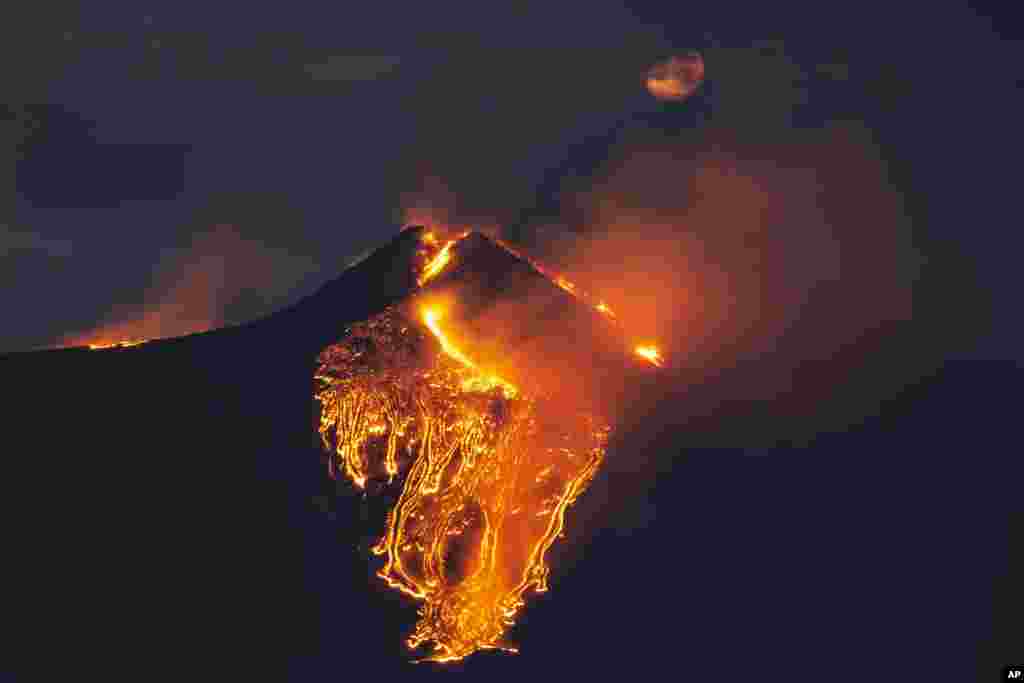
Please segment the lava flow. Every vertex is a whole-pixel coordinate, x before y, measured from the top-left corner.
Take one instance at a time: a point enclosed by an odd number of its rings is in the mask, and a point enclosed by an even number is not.
[[[418,279],[418,284],[422,286],[435,277],[451,262],[451,249],[458,241],[470,234],[466,232],[455,238],[450,240],[443,245],[435,256],[429,260]],[[424,234],[423,239],[425,245],[434,246],[437,244],[434,234],[429,232]]]
[[[516,650],[505,638],[529,591],[547,591],[547,552],[564,528],[566,511],[587,487],[604,458],[611,427],[607,417],[566,406],[564,397],[520,389],[487,369],[449,329],[445,308],[427,294],[391,307],[371,319],[351,326],[342,341],[325,349],[318,359],[316,399],[321,405],[320,436],[338,468],[360,489],[371,480],[387,482],[403,477],[402,490],[373,552],[386,558],[378,574],[392,587],[421,602],[418,623],[407,641],[409,649],[426,648],[428,661],[456,661],[482,649]],[[437,276],[453,259],[452,248],[462,236],[442,244],[428,233],[421,241],[437,251],[421,265],[420,285]]]

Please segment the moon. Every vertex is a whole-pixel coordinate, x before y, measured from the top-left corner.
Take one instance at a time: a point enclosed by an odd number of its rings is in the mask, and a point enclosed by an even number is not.
[[[671,57],[652,66],[647,72],[645,82],[648,92],[659,100],[670,101],[680,101],[684,100],[694,93],[703,81],[704,77],[704,62],[700,54],[696,52],[689,52],[684,55]]]

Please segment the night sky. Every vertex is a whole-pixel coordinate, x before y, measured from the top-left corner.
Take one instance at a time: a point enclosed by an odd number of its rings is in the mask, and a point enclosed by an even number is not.
[[[1002,134],[1020,103],[1013,70],[1021,48],[999,17],[963,7],[917,13],[897,8],[735,8],[668,14],[656,7],[589,3],[585,7],[524,2],[509,5],[276,9],[184,3],[67,5],[34,9],[5,28],[4,137],[9,163],[3,226],[4,351],[51,346],[112,322],[137,320],[156,307],[171,311],[146,336],[170,336],[261,317],[313,291],[361,255],[385,242],[419,206],[465,222],[498,224],[521,238],[536,224],[571,225],[559,191],[586,189],[615,142],[635,140],[653,129],[669,135],[715,122],[719,128],[778,142],[830,125],[855,123],[866,129],[892,171],[891,183],[913,204],[911,220],[979,266],[986,288],[1004,296],[1011,273],[1003,219],[1017,137]],[[699,96],[681,105],[661,105],[642,89],[642,74],[656,59],[690,48],[704,50],[709,78]],[[1016,345],[1001,333],[984,342],[985,351],[1004,355]],[[182,283],[200,270],[208,282],[198,289]]]

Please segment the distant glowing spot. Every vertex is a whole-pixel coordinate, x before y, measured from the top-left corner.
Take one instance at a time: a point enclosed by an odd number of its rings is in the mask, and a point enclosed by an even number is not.
[[[634,350],[638,355],[646,359],[657,367],[663,367],[663,359],[660,352],[656,347],[650,346],[639,346]]]

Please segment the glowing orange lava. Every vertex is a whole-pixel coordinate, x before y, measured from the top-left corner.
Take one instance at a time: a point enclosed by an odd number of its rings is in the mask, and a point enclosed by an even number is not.
[[[596,310],[604,315],[609,317],[615,320],[615,316],[611,309],[604,302],[600,302],[595,306],[595,310]]]
[[[536,270],[564,291],[586,304],[612,322],[619,326],[620,330],[625,331],[612,310],[604,301],[595,301],[593,297],[567,278],[556,273],[503,241],[491,238],[501,247],[518,258],[528,263]],[[439,275],[451,262],[451,249],[460,241],[469,235],[471,231],[466,231],[449,241],[431,258],[427,261],[418,280],[420,286]],[[638,355],[659,368],[664,366],[664,358],[656,347],[644,344],[636,346],[635,351]],[[428,246],[436,246],[438,243],[433,232],[426,232],[421,239]]]
[[[483,373],[466,355],[462,353],[440,328],[441,313],[435,308],[425,308],[422,313],[422,318],[425,324],[440,343],[444,352],[463,365],[476,372],[473,376],[464,380],[463,388],[469,390],[482,390],[486,391],[495,388],[500,388],[506,396],[512,398],[517,392],[517,388],[496,376]]]
[[[351,328],[345,339],[321,353],[316,397],[321,405],[321,438],[347,476],[361,489],[373,478],[390,480],[404,470],[403,488],[374,552],[387,558],[378,575],[391,586],[422,603],[416,628],[406,642],[410,649],[428,646],[431,661],[454,661],[482,649],[516,650],[503,639],[529,592],[547,590],[546,552],[562,532],[566,510],[587,486],[604,456],[609,427],[602,418],[552,402],[552,398],[523,395],[502,380],[482,373],[440,327],[436,310],[423,310],[421,328],[397,308]]]
[[[449,240],[434,257],[430,259],[424,267],[418,279],[418,283],[421,287],[435,277],[447,267],[451,261],[451,250],[454,245],[470,233],[466,232],[453,239]],[[436,245],[437,241],[432,232],[427,232],[422,238],[425,244],[432,246]]]
[[[402,481],[402,488],[374,554],[386,557],[378,575],[392,587],[420,602],[419,621],[407,641],[409,649],[428,648],[428,659],[440,662],[459,660],[479,650],[518,651],[504,640],[529,591],[546,592],[549,570],[545,555],[564,529],[566,511],[587,487],[604,458],[610,430],[608,418],[568,404],[565,396],[529,394],[486,370],[471,357],[472,346],[448,328],[445,306],[433,301],[399,305],[348,329],[343,339],[323,351],[318,360],[315,397],[321,408],[319,434],[335,465],[360,489],[371,480]],[[418,280],[421,286],[441,273],[452,261],[452,248],[466,233],[450,241],[425,260]],[[584,296],[568,279],[551,280],[580,299]],[[654,353],[640,354],[659,365],[661,357],[653,347],[637,347]],[[430,232],[421,239],[427,247],[439,248],[437,238]],[[610,309],[600,301],[592,307],[612,319]]]
[[[652,346],[639,346],[634,350],[637,354],[646,359],[658,367],[662,367],[664,362],[658,349]]]

